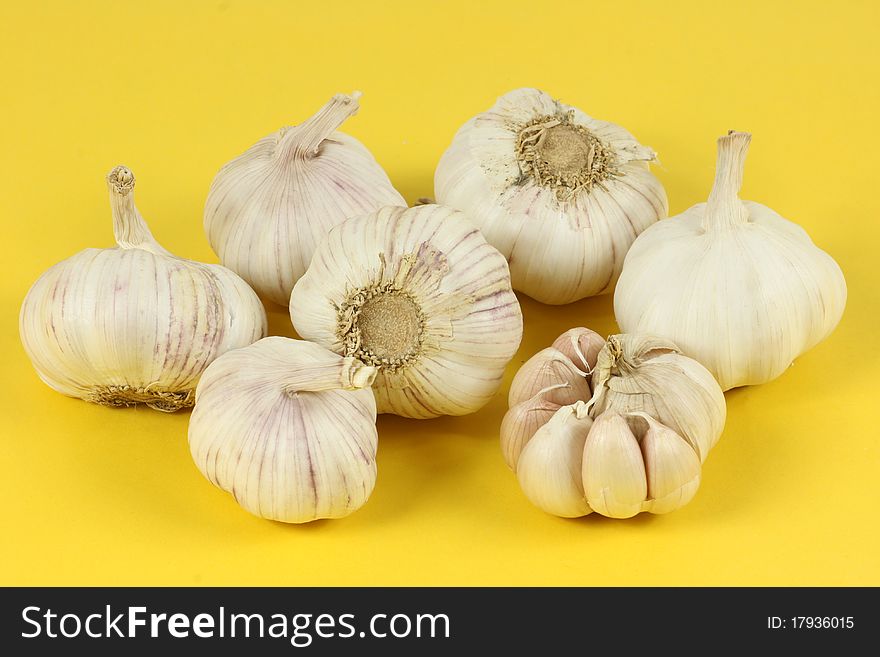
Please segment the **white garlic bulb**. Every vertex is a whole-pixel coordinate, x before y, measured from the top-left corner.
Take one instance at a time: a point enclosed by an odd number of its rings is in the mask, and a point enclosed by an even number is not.
[[[358,111],[360,92],[350,95],[336,95],[310,119],[296,126],[284,128],[259,141],[245,152],[225,165],[214,179],[207,198],[204,221],[209,242],[223,264],[238,273],[261,295],[281,305],[287,305],[293,285],[306,270],[316,247],[331,227],[351,216],[367,213],[386,205],[406,205],[405,200],[392,186],[386,174],[370,152],[355,138],[335,130],[348,118]]]
[[[291,320],[298,334],[339,354],[355,357],[380,370],[373,387],[379,412],[418,418],[466,414],[476,411],[489,401],[500,385],[505,366],[516,352],[522,336],[522,314],[511,287],[507,264],[502,255],[488,243],[460,211],[437,205],[423,205],[412,208],[386,207],[374,213],[350,219],[332,229],[316,251],[308,270],[295,286],[290,301]]]
[[[711,371],[724,389],[770,381],[785,371],[793,360],[829,335],[842,317],[847,295],[845,280],[835,260],[814,245],[805,231],[762,204],[738,199],[750,134],[733,132],[718,140],[718,161],[715,180],[708,202],[696,205],[677,217],[655,224],[638,238],[628,254],[614,297],[615,318],[623,331],[665,336]]]
[[[215,485],[233,495],[238,504],[254,515],[283,522],[301,523],[323,518],[341,518],[364,505],[375,486],[377,440],[375,399],[369,388],[377,370],[352,358],[343,358],[312,343],[280,337],[268,337],[244,348],[229,352],[210,364],[199,383],[189,427],[189,445],[194,462],[205,477]]]
[[[537,89],[517,89],[502,96],[491,109],[469,120],[460,128],[435,171],[435,194],[438,202],[462,210],[475,221],[489,243],[496,247],[509,261],[513,288],[547,304],[562,304],[610,291],[620,272],[626,252],[638,234],[667,214],[668,204],[662,184],[650,173],[648,163],[657,161],[654,151],[640,144],[622,127],[592,118]]]
[[[107,175],[117,248],[87,249],[51,267],[33,284],[23,303],[20,315],[20,332],[23,345],[41,379],[53,389],[70,396],[109,406],[131,406],[142,402],[157,410],[172,411],[193,405],[193,393],[201,373],[221,353],[250,344],[265,335],[267,324],[265,312],[257,296],[240,277],[222,266],[199,263],[174,256],[156,242],[133,202],[134,177],[130,170],[119,165]]]
[[[511,387],[510,408],[501,425],[502,452],[527,498],[542,510],[563,517],[579,517],[595,511],[608,517],[627,518],[642,512],[665,514],[690,502],[700,483],[701,465],[721,434],[727,414],[723,394],[710,373],[695,361],[680,354],[676,346],[667,340],[637,335],[614,335],[597,351],[597,334],[581,327],[564,334],[553,343],[561,347],[572,344],[569,367],[560,366],[564,356],[560,348],[545,349],[534,356],[517,373]],[[575,378],[579,376],[590,384],[586,394]]]

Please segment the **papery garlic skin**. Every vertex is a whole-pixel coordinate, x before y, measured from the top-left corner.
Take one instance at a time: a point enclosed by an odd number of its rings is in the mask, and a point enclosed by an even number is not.
[[[564,354],[575,366],[586,374],[591,374],[597,363],[598,355],[604,347],[606,342],[598,333],[583,327],[577,327],[567,331],[558,337],[551,346],[553,348]]]
[[[622,414],[644,412],[676,431],[690,444],[703,461],[719,439],[726,421],[726,405],[722,391],[708,370],[693,359],[681,354],[677,346],[668,340],[643,335],[619,334],[610,337],[599,355],[592,377],[594,416],[609,409]]]
[[[217,359],[204,373],[196,392],[196,402],[189,425],[189,445],[194,462],[205,477],[215,485],[231,494],[242,507],[256,516],[289,523],[303,523],[322,518],[345,517],[365,504],[375,485],[377,440],[375,399],[369,388],[377,370],[351,358],[343,358],[311,343],[279,337],[268,337],[250,346],[230,352]]]
[[[262,303],[242,279],[224,267],[187,260],[172,255],[155,241],[133,201],[134,175],[121,165],[107,176],[118,247],[85,250],[51,267],[33,284],[23,303],[20,315],[20,332],[23,345],[39,376],[47,385],[66,395],[109,406],[130,406],[141,402],[157,410],[172,411],[192,405],[195,387],[203,371],[216,357],[230,350],[248,345],[264,336],[268,325]]]
[[[308,270],[295,286],[290,301],[291,320],[298,334],[340,354],[356,357],[380,370],[373,387],[379,412],[417,418],[469,414],[484,406],[499,388],[506,365],[515,353],[522,337],[522,313],[510,283],[507,263],[461,212],[439,205],[424,205],[413,208],[386,207],[372,214],[350,219],[333,228],[318,248]]]
[[[591,392],[585,373],[573,363],[571,359],[562,352],[552,347],[543,350],[528,360],[517,372],[512,381],[508,397],[508,404],[513,406],[533,397],[543,390],[545,391],[543,397],[560,405],[567,405],[583,399],[589,399]]]
[[[782,374],[796,358],[830,335],[843,314],[847,293],[844,277],[835,260],[814,245],[805,231],[762,204],[738,199],[750,134],[734,132],[718,140],[719,155],[715,183],[708,203],[697,204],[677,217],[656,224],[639,236],[630,250],[614,298],[615,317],[623,332],[647,333],[667,338],[710,370],[724,389],[767,382]]]
[[[563,405],[547,398],[546,390],[541,390],[531,398],[511,406],[503,418],[500,430],[502,451],[507,466],[515,471],[520,454],[525,446],[531,439],[539,428],[545,425]]]
[[[300,125],[284,128],[264,138],[222,168],[213,181],[206,203],[204,223],[209,242],[223,264],[238,273],[261,295],[281,305],[287,306],[293,286],[308,266],[317,245],[331,228],[349,217],[370,212],[387,205],[406,206],[405,200],[393,187],[387,175],[369,151],[355,138],[335,130],[348,118],[357,112],[360,93],[350,95],[336,95],[312,117]]]
[[[648,163],[656,161],[656,155],[620,126],[592,118],[536,89],[522,88],[503,95],[491,109],[469,120],[457,132],[452,143],[442,157],[435,172],[436,202],[463,210],[476,222],[486,239],[508,259],[514,288],[545,304],[563,304],[611,290],[620,272],[626,252],[638,234],[668,213],[668,203],[662,184],[650,173]]]

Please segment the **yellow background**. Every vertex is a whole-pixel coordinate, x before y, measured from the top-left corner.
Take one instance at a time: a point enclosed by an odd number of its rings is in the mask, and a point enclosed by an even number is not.
[[[129,2],[3,3],[0,16],[0,216],[2,222],[0,452],[0,584],[166,585],[170,584],[253,585],[880,585],[880,438],[877,328],[880,209],[877,174],[880,61],[874,2],[552,2],[214,2]],[[672,215],[706,198],[713,178],[715,138],[731,127],[754,133],[742,196],[765,203],[801,225],[840,262],[849,283],[849,305],[837,332],[772,384],[728,392],[729,419],[724,436],[705,464],[702,488],[691,505],[669,516],[617,521],[594,516],[572,521],[545,515],[527,502],[501,458],[496,438],[511,375],[521,363],[568,327],[586,325],[606,334],[615,331],[610,296],[550,308],[524,298],[525,338],[497,397],[476,416],[419,421],[380,417],[379,482],[367,506],[347,519],[292,527],[252,517],[199,475],[185,443],[188,414],[166,415],[143,408],[115,411],[60,396],[39,381],[19,345],[17,311],[30,284],[50,265],[86,247],[113,244],[104,174],[117,163],[126,163],[138,176],[137,202],[160,242],[179,256],[215,262],[202,230],[202,209],[209,184],[220,165],[281,125],[302,121],[336,92],[364,91],[361,112],[343,127],[370,148],[408,201],[432,194],[433,167],[460,124],[518,86],[537,86],[599,118],[618,122],[659,152]],[[284,309],[271,310],[272,332],[292,334]]]

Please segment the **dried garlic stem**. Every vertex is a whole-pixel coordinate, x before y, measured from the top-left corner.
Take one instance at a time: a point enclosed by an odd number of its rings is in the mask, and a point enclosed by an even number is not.
[[[703,230],[718,230],[749,222],[749,212],[738,196],[742,184],[746,157],[751,137],[750,133],[731,131],[727,135],[718,139],[718,153],[715,179],[702,222]]]
[[[144,219],[135,206],[133,190],[135,183],[135,178],[131,170],[124,166],[120,165],[111,170],[106,179],[110,193],[110,198],[112,211],[114,236],[117,243],[122,249],[141,248],[156,254],[172,255],[160,246],[151,233]]]
[[[357,390],[371,386],[375,379],[377,372],[375,367],[366,365],[354,358],[347,357],[322,363],[311,363],[297,367],[297,369],[284,375],[281,380],[282,388],[286,394],[292,395],[301,392],[317,392],[340,389],[349,390]]]
[[[278,153],[282,159],[289,159],[296,158],[305,159],[313,156],[317,153],[321,143],[325,140],[350,117],[358,111],[359,107],[358,100],[362,94],[356,91],[349,95],[337,94],[310,118],[301,124],[288,128],[284,133],[278,145]]]
[[[523,174],[532,177],[537,184],[555,190],[559,201],[569,200],[580,189],[591,190],[594,185],[601,185],[603,181],[616,174],[613,154],[600,140],[584,127],[574,123],[573,112],[564,114],[540,117],[528,123],[521,129],[517,140],[516,153]]]

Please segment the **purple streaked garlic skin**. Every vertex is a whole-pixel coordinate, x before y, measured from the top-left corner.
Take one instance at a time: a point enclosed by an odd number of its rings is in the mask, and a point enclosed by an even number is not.
[[[264,308],[257,296],[240,277],[225,267],[178,258],[157,244],[133,200],[134,175],[122,165],[107,175],[117,247],[85,250],[51,267],[37,280],[26,295],[20,313],[20,333],[23,346],[40,378],[50,387],[66,395],[108,406],[132,406],[142,403],[157,410],[169,412],[193,406],[196,383],[209,364],[224,352],[251,344],[265,335],[268,326]]]
[[[294,285],[307,269],[315,250],[331,228],[350,217],[370,213],[385,205],[406,206],[406,202],[392,185],[387,175],[368,149],[359,140],[335,129],[358,111],[360,92],[335,95],[313,116],[301,124],[284,128],[262,139],[222,167],[214,179],[208,194],[204,216],[204,226],[209,242],[222,263],[240,275],[263,297],[281,305],[287,306]]]

